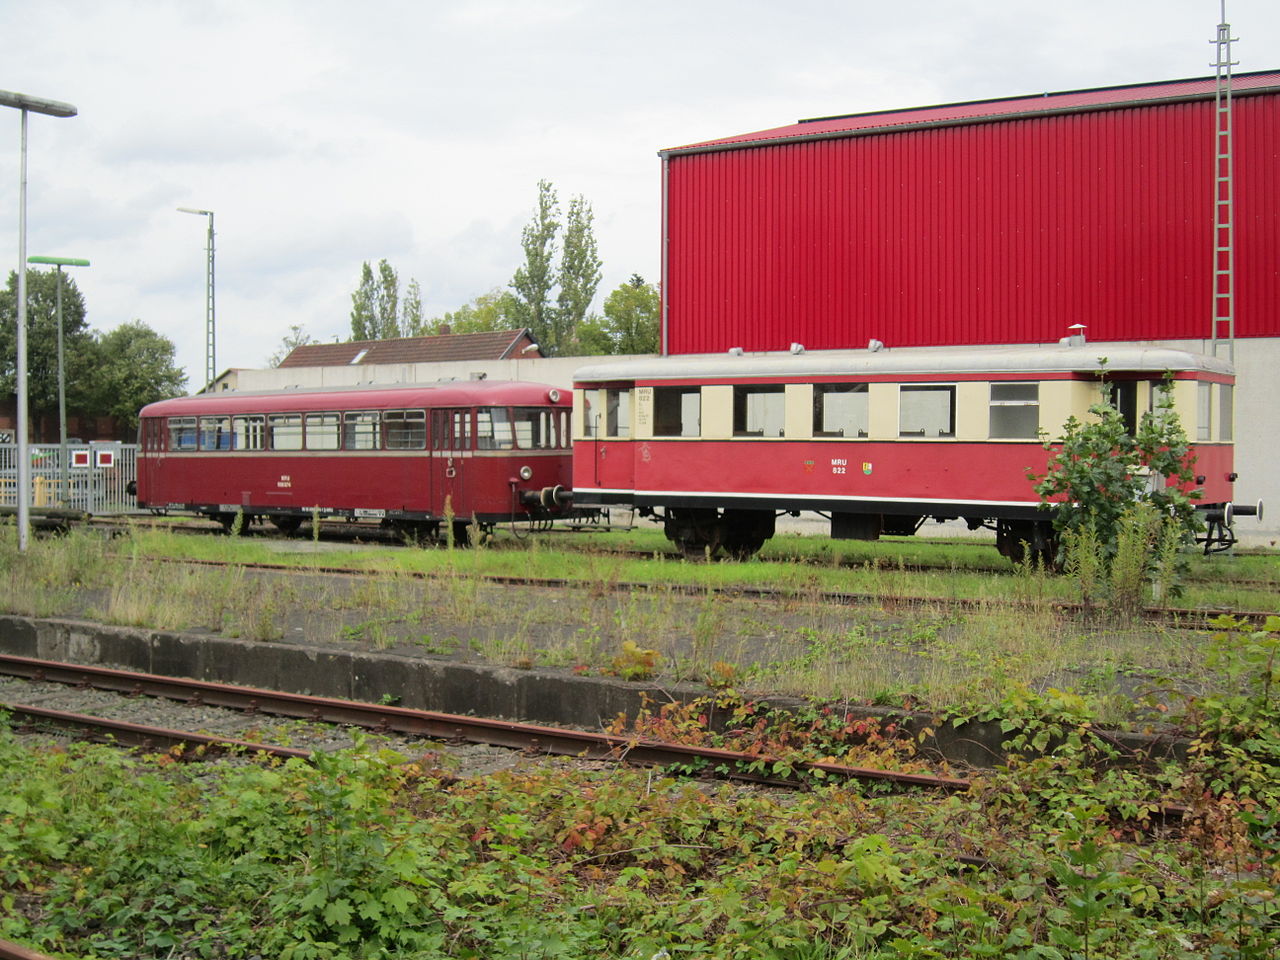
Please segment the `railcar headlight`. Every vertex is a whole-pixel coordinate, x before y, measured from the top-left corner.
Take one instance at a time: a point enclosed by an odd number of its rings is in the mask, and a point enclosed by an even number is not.
[[[528,481],[532,478],[533,474],[532,468],[526,465],[520,467],[519,471],[519,475],[522,480]]]
[[[552,389],[548,391],[548,399],[553,403],[557,403],[560,398],[560,391],[557,389]]]

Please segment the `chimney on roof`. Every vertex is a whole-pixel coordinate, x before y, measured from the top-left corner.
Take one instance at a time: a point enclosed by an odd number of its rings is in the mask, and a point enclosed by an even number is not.
[[[438,330],[439,335],[449,335],[452,333],[451,326],[448,324],[441,324]]]

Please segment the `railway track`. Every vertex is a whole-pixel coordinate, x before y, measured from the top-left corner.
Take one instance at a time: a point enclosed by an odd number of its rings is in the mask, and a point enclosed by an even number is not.
[[[831,605],[848,606],[872,604],[903,608],[930,606],[962,610],[1000,607],[1017,610],[1043,606],[1041,602],[1009,600],[860,593],[836,591],[798,591],[742,585],[727,586],[697,585],[663,582],[612,581],[604,587],[614,593],[629,594],[648,592],[664,592],[698,597],[719,596],[765,601],[786,602],[801,598]],[[141,557],[143,562],[222,568],[236,568],[267,573],[284,573],[374,578],[376,571],[332,565],[300,565],[279,563],[226,561],[170,557]],[[1147,607],[1142,615],[1145,622],[1187,629],[1211,629],[1211,620],[1227,614],[1251,625],[1261,626],[1273,612],[1224,609],[1200,610],[1166,607]],[[569,589],[589,585],[569,578],[545,578],[473,573],[474,578],[493,585],[556,589]],[[1050,601],[1053,608],[1064,613],[1083,614],[1087,610],[1082,604],[1066,601]],[[432,572],[402,571],[399,575],[420,580],[431,580],[438,575]],[[591,583],[591,589],[602,589],[599,583]]]
[[[706,769],[728,778],[777,787],[802,787],[817,775],[829,780],[850,780],[954,792],[969,789],[969,780],[808,760],[791,763],[795,776],[778,776],[758,772],[780,759],[741,752],[486,718],[432,712],[111,669],[6,655],[0,657],[0,673],[29,680],[82,686],[130,696],[147,696],[284,717],[352,726],[374,731],[447,741],[461,741],[509,748],[530,754],[568,756],[652,766]],[[199,739],[185,732],[127,724],[104,735],[128,738],[130,744],[175,747],[180,744],[203,743],[205,750],[238,749],[253,752],[266,749],[262,744],[216,738]],[[92,726],[94,718],[43,715],[59,713],[21,704],[0,704],[0,708],[32,720],[48,720],[66,726]]]
[[[865,559],[816,559],[793,555],[757,556],[755,562],[857,570],[870,569],[907,573],[956,573],[979,574],[998,577],[1014,577],[1018,573],[1006,563],[966,563],[961,566],[939,563],[908,562],[888,557]],[[91,517],[86,521],[89,526],[111,531],[124,531],[131,525],[184,533],[221,535],[225,533],[221,525],[213,521],[197,520],[177,522],[146,516],[131,516],[124,524],[112,517]],[[406,546],[401,539],[389,531],[368,523],[344,523],[326,521],[322,539],[338,541],[358,540],[371,544]],[[1276,580],[1254,579],[1217,580],[1207,577],[1187,577],[1187,584],[1217,584],[1243,588],[1280,590]],[[628,559],[645,560],[655,557],[655,551],[624,548],[600,550],[596,547],[592,551]],[[296,535],[284,534],[268,526],[254,528],[251,535],[281,540],[296,539]],[[577,527],[556,527],[547,532],[570,534],[584,532],[596,532],[601,528],[584,525]],[[956,545],[991,548],[990,542],[947,541],[949,546]],[[675,547],[658,552],[665,559],[679,559],[684,557]],[[720,562],[735,562],[724,557],[717,557]]]

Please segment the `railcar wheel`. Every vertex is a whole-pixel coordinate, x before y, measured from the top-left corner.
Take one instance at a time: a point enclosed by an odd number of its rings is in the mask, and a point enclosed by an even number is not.
[[[682,508],[667,510],[664,520],[664,532],[667,538],[675,544],[686,558],[693,559],[711,558],[720,547],[723,531],[717,511],[713,508]]]
[[[996,543],[998,552],[1016,564],[1030,562],[1047,570],[1058,570],[1057,559],[1057,538],[1050,524],[1036,521],[999,520],[997,524],[997,534]]]
[[[773,511],[749,510],[725,510],[720,523],[722,534],[722,544],[727,553],[737,560],[747,560],[759,552],[766,540],[772,537],[775,531],[776,516]]]
[[[284,515],[271,517],[271,523],[275,526],[277,530],[286,535],[293,535],[298,531],[302,523],[302,518],[298,516]]]

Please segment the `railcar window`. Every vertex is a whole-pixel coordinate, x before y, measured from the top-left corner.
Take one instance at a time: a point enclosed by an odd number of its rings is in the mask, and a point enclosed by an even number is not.
[[[260,415],[235,416],[232,421],[233,439],[233,448],[239,450],[261,450],[265,448],[265,417]]]
[[[630,436],[631,414],[631,390],[626,388],[601,388],[584,392],[587,405],[585,413],[585,436],[590,437],[603,436],[624,438]]]
[[[631,389],[607,389],[605,393],[606,432],[608,436],[624,438],[630,436],[631,412]]]
[[[734,436],[746,436],[780,437],[784,435],[785,417],[785,387],[781,385],[763,386],[734,386]]]
[[[815,384],[813,398],[813,436],[840,437],[867,437],[869,428],[868,384],[863,383],[842,383],[838,384]]]
[[[1229,384],[1219,384],[1218,397],[1219,430],[1218,439],[1222,441],[1231,441],[1233,437],[1233,386]]]
[[[375,450],[380,448],[380,417],[378,411],[343,412],[343,448],[349,450]]]
[[[145,449],[149,451],[159,451],[164,450],[167,437],[166,423],[158,418],[148,418],[141,423],[140,436]]]
[[[504,407],[479,408],[476,413],[476,436],[478,449],[511,449],[514,445],[514,433],[509,411]]]
[[[654,387],[654,435],[672,437],[696,437],[700,435],[701,393],[698,387]]]
[[[992,382],[990,386],[990,402],[989,435],[992,439],[1034,439],[1038,437],[1039,426],[1038,383],[1030,382]]]
[[[434,410],[432,414],[432,448],[440,450],[456,450],[471,449],[472,428],[471,410]]]
[[[302,450],[302,417],[298,414],[280,414],[268,416],[268,423],[270,430],[270,448],[276,450]]]
[[[307,414],[305,418],[305,438],[306,448],[312,450],[334,450],[339,449],[339,431],[340,415],[336,413],[322,413],[320,414]]]
[[[230,417],[200,417],[199,422],[199,446],[201,450],[227,450],[231,448]]]
[[[1196,439],[1208,441],[1211,437],[1212,423],[1212,384],[1205,382],[1197,382],[1197,408]]]
[[[543,407],[515,408],[513,412],[516,444],[520,449],[553,449],[560,446],[559,433],[555,416],[559,411]]]
[[[1138,423],[1137,404],[1137,381],[1122,381],[1110,383],[1110,393],[1111,401],[1120,414],[1127,433],[1132,436],[1136,435]]]
[[[168,420],[169,441],[168,449],[173,451],[196,450],[197,422],[195,417],[175,417]]]
[[[950,385],[903,385],[900,389],[900,420],[899,435],[903,437],[952,437],[955,431],[955,387]]]
[[[382,417],[386,449],[424,449],[426,444],[426,419],[424,410],[399,410],[384,412]]]

